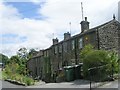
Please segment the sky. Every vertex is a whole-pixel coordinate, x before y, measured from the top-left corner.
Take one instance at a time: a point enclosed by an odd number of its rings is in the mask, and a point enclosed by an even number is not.
[[[87,17],[89,22],[90,22],[90,28],[92,28],[102,24],[109,21],[113,19],[113,14],[115,14],[117,20],[118,14],[118,1],[120,0],[1,0],[0,3],[0,42],[1,40],[0,47],[0,53],[2,53],[10,57],[10,56],[15,55],[18,50],[23,47],[29,49],[33,48],[37,50],[44,49],[50,47],[52,44],[52,39],[58,37],[59,41],[63,40],[63,36],[65,32],[69,32],[70,31],[70,27],[69,23],[71,22],[71,32],[72,36],[81,32],[80,22],[82,21],[81,6],[81,2],[83,2],[83,13],[84,17]]]
[[[120,2],[119,0],[118,7],[118,20],[120,23]]]

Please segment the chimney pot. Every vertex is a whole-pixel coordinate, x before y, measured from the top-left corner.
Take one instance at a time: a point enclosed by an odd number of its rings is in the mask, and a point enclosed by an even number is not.
[[[85,21],[87,21],[87,17],[85,17]]]
[[[59,41],[57,38],[55,39],[53,39],[53,45],[57,44]]]

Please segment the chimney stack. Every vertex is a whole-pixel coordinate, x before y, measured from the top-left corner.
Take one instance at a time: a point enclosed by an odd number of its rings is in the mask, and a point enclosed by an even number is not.
[[[57,44],[59,41],[57,38],[52,40],[53,41],[53,45]]]
[[[64,40],[66,40],[70,38],[71,36],[72,35],[68,32],[66,33],[64,33]]]
[[[87,17],[85,17],[85,22],[84,20],[80,22],[82,23],[80,23],[81,25],[81,32],[83,32],[87,30],[89,30],[89,22],[87,21]]]

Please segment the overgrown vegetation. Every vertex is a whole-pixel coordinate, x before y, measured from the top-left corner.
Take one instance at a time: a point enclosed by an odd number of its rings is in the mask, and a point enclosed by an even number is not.
[[[27,68],[26,67],[27,60],[31,57],[32,57],[33,51],[32,53],[33,50],[29,52],[28,53],[26,48],[20,48],[17,53],[17,55],[11,56],[12,57],[8,60],[7,61],[4,70],[3,68],[2,76],[4,80],[10,79],[11,80],[15,80],[25,84],[26,85],[33,85],[35,82],[33,79],[27,76],[28,72]]]
[[[97,68],[92,71],[93,74],[96,75],[97,78],[101,78],[97,76],[100,74],[103,76],[101,76],[104,80],[106,77],[106,75],[111,75],[115,73],[118,73],[118,55],[114,52],[116,51],[109,51],[101,50],[97,50],[93,49],[93,46],[89,45],[85,46],[85,47],[80,54],[82,62],[83,62],[83,73],[85,78],[90,78],[90,72],[87,70],[94,67],[105,66],[98,69]]]
[[[9,62],[9,58],[7,56],[0,53],[0,63],[4,63],[5,65]]]

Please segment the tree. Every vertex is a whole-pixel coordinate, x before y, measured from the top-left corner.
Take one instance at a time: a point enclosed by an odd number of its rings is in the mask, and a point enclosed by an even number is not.
[[[28,59],[32,58],[37,52],[36,50],[32,48],[32,49],[29,50],[28,55]]]
[[[10,61],[9,63],[13,63],[12,62],[16,63],[20,65],[21,63],[19,58],[16,54],[15,56],[11,56]]]
[[[118,54],[114,51],[109,53],[110,63],[110,68],[112,68],[112,71],[114,67],[114,71],[110,72],[113,73],[118,73],[118,63],[119,63],[118,59],[119,61]]]
[[[96,77],[102,73],[103,76],[102,77],[104,80],[106,76],[108,73],[109,75],[112,70],[118,72],[117,71],[116,67],[117,69],[118,67],[118,62],[117,64],[118,57],[115,53],[111,51],[110,53],[110,51],[100,50],[94,50],[92,46],[91,45],[87,45],[81,52],[82,53],[80,53],[83,64],[83,73],[86,78],[89,78],[90,74],[90,71],[89,73],[88,69],[96,67],[99,67],[92,70],[91,71],[95,72],[92,74],[96,75]],[[105,66],[101,68],[100,68],[101,66]],[[113,69],[114,67],[114,70]]]
[[[9,61],[9,60],[8,56],[1,54],[0,55],[0,62],[5,64],[6,65]]]
[[[81,59],[82,63],[87,54],[93,50],[93,46],[89,44],[87,45],[83,48],[83,49],[80,54],[80,58],[81,56],[80,61]]]
[[[26,48],[24,47],[22,48],[20,48],[17,53],[18,56],[22,59],[27,59],[28,53]]]

